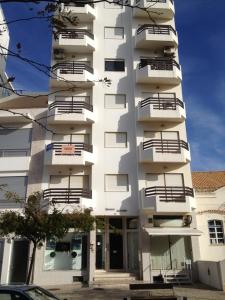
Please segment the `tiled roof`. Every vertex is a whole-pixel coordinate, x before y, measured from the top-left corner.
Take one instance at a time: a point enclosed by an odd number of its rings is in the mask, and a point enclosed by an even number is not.
[[[224,186],[225,186],[225,171],[212,171],[208,172],[192,172],[192,176],[193,186],[196,190],[201,190],[214,191]]]

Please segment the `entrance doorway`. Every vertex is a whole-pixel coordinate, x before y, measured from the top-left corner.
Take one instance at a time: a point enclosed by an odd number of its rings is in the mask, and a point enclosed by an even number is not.
[[[139,268],[138,251],[138,217],[99,217],[100,222],[99,228],[97,228],[96,237],[96,269],[105,271],[110,272],[116,271],[137,273]]]
[[[112,270],[119,269],[123,269],[123,235],[118,233],[109,233],[109,255],[110,267],[108,267]]]
[[[20,240],[15,240],[13,244],[12,257],[11,262],[10,281],[10,283],[24,283],[26,282],[26,278],[28,266],[29,247],[29,243],[28,241]]]

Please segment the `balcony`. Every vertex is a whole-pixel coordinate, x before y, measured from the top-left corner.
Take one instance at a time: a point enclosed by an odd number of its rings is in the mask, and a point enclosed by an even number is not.
[[[69,143],[63,142],[61,143],[52,143],[47,145],[46,151],[45,164],[48,165],[55,165],[59,166],[62,165],[66,166],[77,165],[90,165],[94,163],[93,147],[90,145],[83,143]]]
[[[93,123],[94,119],[93,106],[83,101],[73,101],[73,97],[72,96],[72,101],[55,101],[51,104],[49,105],[48,118],[48,123],[51,124],[72,124]]]
[[[154,139],[152,139],[147,141],[140,144],[139,149],[139,158],[141,163],[185,163],[190,162],[190,153],[188,144],[184,141],[180,140],[155,139]]]
[[[192,211],[192,208],[195,208],[194,194],[192,188],[181,186],[152,186],[154,187],[149,187],[142,190],[142,211],[147,214],[154,212],[159,213],[188,213]]]
[[[67,51],[69,52],[84,53],[91,53],[95,50],[95,46],[94,35],[90,32],[88,30],[82,29],[65,29],[58,34],[58,39],[54,42],[54,46],[58,48],[62,48]]]
[[[51,188],[43,191],[43,197],[44,201],[58,206],[56,206],[59,210],[60,206],[65,211],[68,209],[72,211],[77,207],[86,209],[88,208],[92,209],[94,208],[91,190],[87,189],[79,188]],[[66,210],[65,209],[66,206]]]
[[[96,12],[94,6],[95,5],[91,3],[85,4],[85,3],[83,4],[81,0],[79,3],[70,2],[62,4],[62,10],[67,14],[69,13],[76,16],[80,22],[88,22],[93,21],[96,17]]]
[[[76,86],[93,86],[94,84],[94,77],[93,72],[94,74],[93,68],[84,63],[78,62],[67,62],[63,63],[57,63],[57,64],[53,66],[52,70],[53,76],[52,74],[51,82],[52,86],[70,86],[73,82]]]
[[[174,60],[173,59],[161,58],[150,58],[146,59],[141,59],[141,62],[140,62],[136,71],[136,79],[137,83],[141,83],[145,84],[152,83],[173,85],[177,85],[181,83],[182,77],[180,65]]]
[[[27,109],[14,109],[12,110],[16,112],[15,114],[11,112],[7,111],[7,108],[4,112],[4,110],[0,110],[0,123],[31,123],[32,116],[27,112]]]
[[[134,8],[133,13],[133,17],[149,18],[149,16],[145,9],[147,9],[147,11],[151,13],[151,16],[155,19],[172,19],[174,16],[175,11],[174,6],[174,2],[171,0],[136,0],[136,4],[137,8]]]
[[[149,49],[153,48],[172,47],[177,48],[178,44],[178,39],[176,30],[170,25],[155,25],[145,24],[140,26],[137,30],[137,34],[135,40],[136,49],[137,48],[145,48]]]
[[[181,100],[177,99],[175,95],[171,94],[167,94],[169,95],[162,96],[160,95],[152,97],[147,98],[139,102],[138,111],[138,121],[165,121],[163,120],[174,122],[179,122],[183,121],[186,117],[185,108],[184,109],[184,104]]]

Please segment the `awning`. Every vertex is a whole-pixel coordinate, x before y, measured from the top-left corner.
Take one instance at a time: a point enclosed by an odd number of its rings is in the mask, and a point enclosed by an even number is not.
[[[196,229],[190,228],[163,228],[147,227],[142,228],[151,236],[166,236],[170,235],[183,236],[199,236],[203,233],[202,232]]]

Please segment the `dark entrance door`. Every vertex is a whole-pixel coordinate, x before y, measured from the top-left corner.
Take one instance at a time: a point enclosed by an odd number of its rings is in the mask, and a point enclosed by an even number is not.
[[[102,234],[97,234],[96,237],[96,269],[104,269],[105,265],[104,260],[104,235]]]
[[[25,283],[26,279],[28,265],[29,245],[29,241],[18,240],[14,241],[12,253],[11,267],[10,282],[13,283]]]
[[[122,234],[110,233],[109,236],[110,252],[109,250],[110,262],[110,269],[123,269],[123,238]]]

